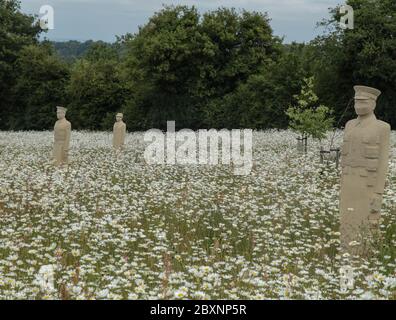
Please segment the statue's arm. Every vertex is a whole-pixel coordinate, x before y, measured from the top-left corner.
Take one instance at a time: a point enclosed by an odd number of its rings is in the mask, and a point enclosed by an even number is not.
[[[65,149],[68,150],[69,150],[70,145],[71,131],[71,125],[72,124],[68,123],[66,129],[66,134]]]
[[[122,131],[122,142],[123,146],[125,144],[126,130],[126,126],[124,123]]]
[[[346,144],[346,138],[347,134],[350,129],[352,121],[352,120],[351,120],[346,123],[343,134],[343,139],[341,151],[341,165],[343,168],[344,159],[345,155],[349,148],[349,144]]]
[[[390,135],[391,131],[390,127],[387,123],[382,129],[381,127],[380,140],[379,161],[377,173],[377,179],[375,187],[374,192],[378,194],[383,194],[389,166],[389,161],[390,139]]]
[[[344,132],[347,132],[350,128],[353,122],[353,120],[349,120],[346,124],[344,130]]]
[[[376,182],[374,188],[374,193],[373,197],[370,201],[370,212],[371,214],[369,218],[370,222],[376,224],[378,223],[382,204],[383,192],[384,192],[387,175],[389,163],[390,133],[390,127],[391,126],[387,125],[381,128],[380,136],[380,140],[379,161],[377,171],[377,177]]]

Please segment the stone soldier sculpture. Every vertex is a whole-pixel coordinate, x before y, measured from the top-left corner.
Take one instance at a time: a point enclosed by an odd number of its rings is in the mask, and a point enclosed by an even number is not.
[[[378,226],[383,195],[388,168],[390,131],[390,125],[377,119],[374,113],[377,98],[382,93],[376,89],[364,86],[355,86],[355,110],[358,117],[350,121],[346,124],[342,149],[341,160],[342,171],[340,201],[340,218],[341,248],[342,253],[358,254],[362,253],[365,236],[369,232],[375,230]]]
[[[57,116],[58,120],[55,124],[54,129],[54,140],[53,157],[55,165],[59,166],[63,164],[68,164],[68,155],[70,143],[71,129],[71,123],[65,119],[67,109],[62,107],[57,107]]]
[[[117,113],[116,118],[116,123],[114,124],[113,133],[113,146],[116,151],[124,148],[125,139],[126,133],[126,125],[123,121],[123,114],[121,113]]]

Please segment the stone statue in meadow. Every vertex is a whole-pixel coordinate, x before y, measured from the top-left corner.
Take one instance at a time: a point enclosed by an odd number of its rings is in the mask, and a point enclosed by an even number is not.
[[[71,123],[66,119],[66,115],[67,109],[62,107],[57,107],[57,115],[58,121],[56,121],[54,128],[54,142],[53,153],[54,165],[59,166],[64,164],[68,164],[68,156],[70,144],[71,130]]]
[[[377,119],[374,113],[377,99],[382,92],[374,88],[363,86],[355,86],[355,110],[358,117],[350,121],[346,124],[341,155],[341,163],[342,169],[340,199],[340,219],[341,249],[342,253],[362,254],[367,236],[377,230],[379,223],[382,201],[388,168],[390,141],[390,125]]]
[[[121,150],[124,148],[126,133],[126,125],[123,121],[123,114],[121,113],[117,113],[116,117],[116,121],[114,125],[113,132],[113,148],[117,151]]]

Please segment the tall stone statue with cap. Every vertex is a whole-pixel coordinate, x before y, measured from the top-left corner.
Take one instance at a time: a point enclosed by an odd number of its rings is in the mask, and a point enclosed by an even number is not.
[[[359,116],[346,124],[342,149],[341,162],[342,169],[340,199],[340,219],[341,249],[342,253],[348,253],[354,255],[363,253],[366,247],[365,242],[367,236],[377,229],[379,223],[382,200],[388,168],[390,140],[390,125],[377,119],[374,113],[377,99],[382,92],[374,88],[363,86],[355,86],[355,112]]]
[[[67,108],[57,106],[57,115],[58,121],[56,121],[54,128],[54,140],[53,157],[55,165],[59,166],[68,163],[68,155],[70,144],[71,128],[71,124],[66,118]]]
[[[113,128],[113,148],[117,151],[121,150],[124,148],[126,133],[126,125],[123,121],[123,114],[121,113],[117,113],[116,117],[116,121]]]

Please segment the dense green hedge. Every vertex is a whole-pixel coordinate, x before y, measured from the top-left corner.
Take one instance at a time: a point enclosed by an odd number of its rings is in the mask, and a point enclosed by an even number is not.
[[[55,118],[55,106],[63,105],[69,109],[68,117],[76,129],[111,130],[115,112],[124,111],[129,130],[143,130],[155,127],[165,129],[167,120],[176,120],[177,128],[249,128],[262,129],[287,127],[288,119],[285,112],[293,102],[293,96],[299,92],[304,77],[315,76],[315,89],[321,103],[333,108],[336,119],[340,118],[348,102],[353,96],[353,84],[371,85],[383,91],[377,110],[378,117],[396,126],[396,18],[396,2],[392,0],[348,0],[355,10],[355,30],[341,30],[338,26],[338,10],[332,10],[327,24],[332,30],[307,44],[283,44],[281,39],[274,36],[266,14],[222,8],[201,15],[195,7],[179,6],[166,6],[152,17],[136,34],[125,34],[113,45],[100,42],[54,44],[38,41],[40,30],[32,17],[21,14],[18,0],[0,1],[0,130],[43,130],[52,128]],[[339,125],[354,116],[352,107]]]

